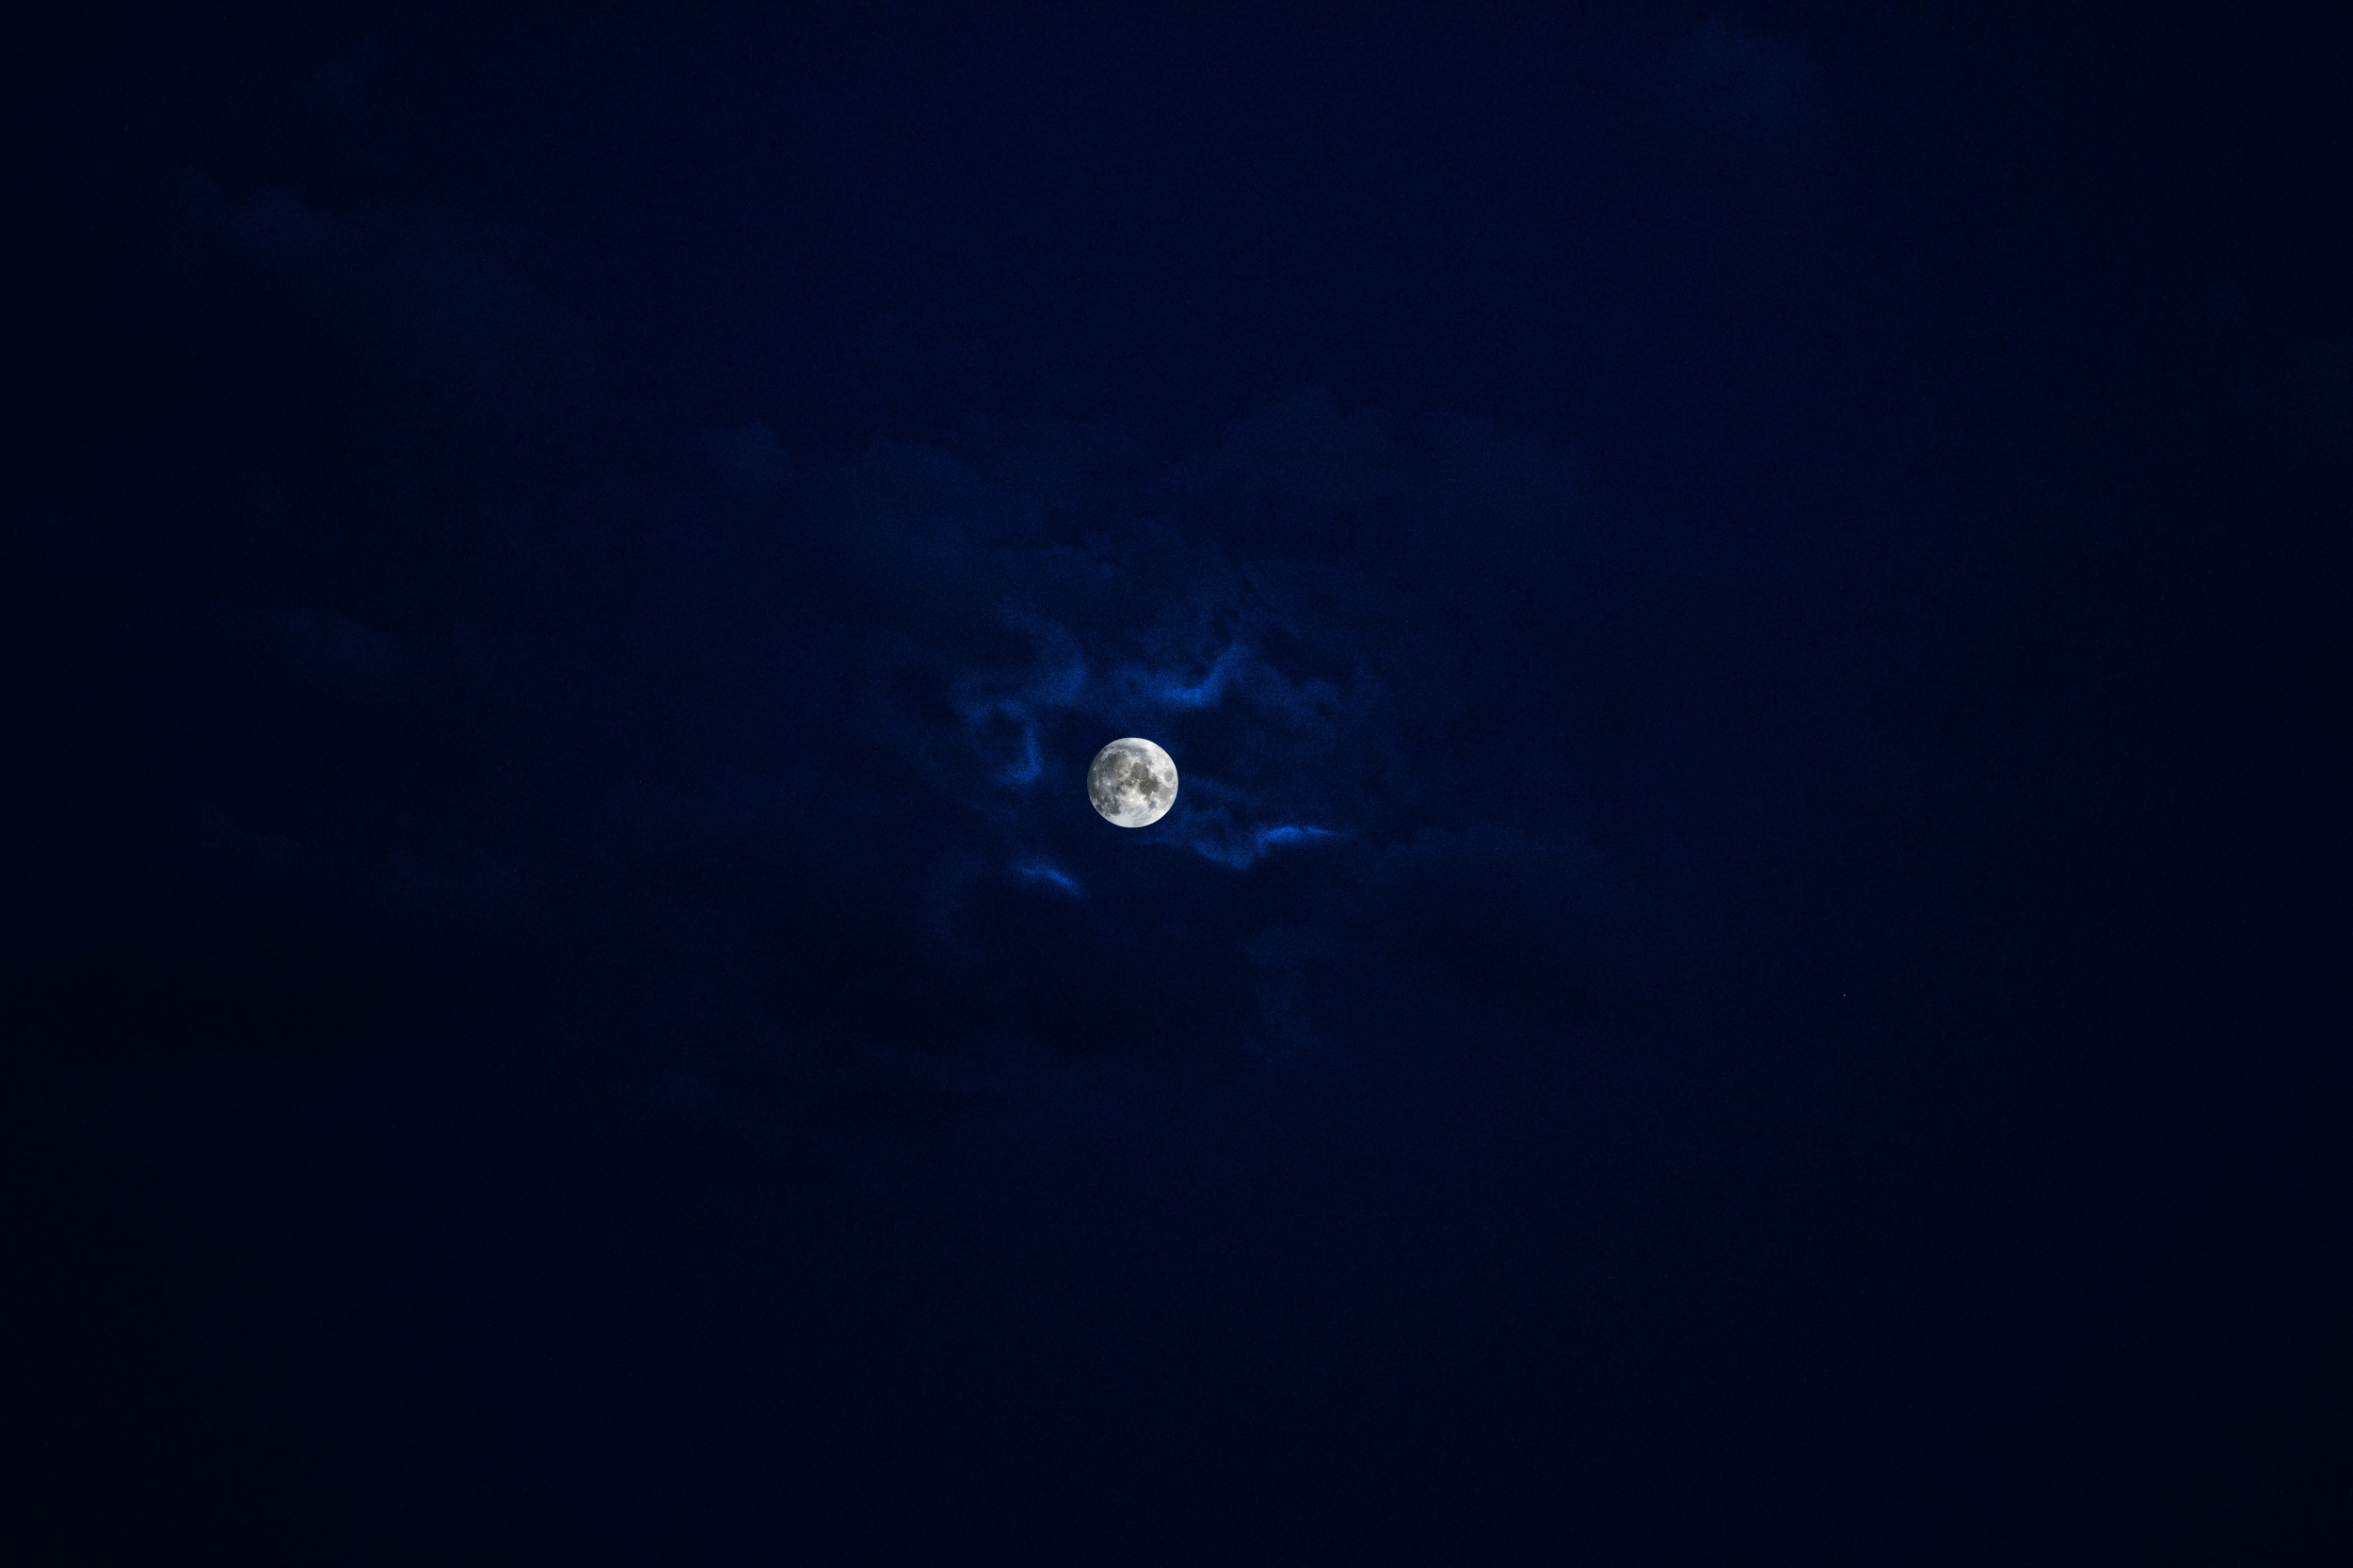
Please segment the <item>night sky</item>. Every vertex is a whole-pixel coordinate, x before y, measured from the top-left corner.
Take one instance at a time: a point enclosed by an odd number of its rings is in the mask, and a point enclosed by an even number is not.
[[[2353,1561],[2344,729],[2353,469],[2353,26],[2218,4],[2206,13],[1795,0],[1783,5],[863,7],[72,8],[8,44],[10,311],[0,990],[0,1274],[11,1446],[0,1547],[21,1563],[2250,1564]],[[1118,736],[1158,741],[1183,775],[1165,820],[1122,830],[1089,807],[1087,760]]]

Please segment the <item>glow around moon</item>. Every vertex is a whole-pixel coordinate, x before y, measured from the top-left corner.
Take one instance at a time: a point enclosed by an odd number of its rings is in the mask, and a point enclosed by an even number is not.
[[[1173,805],[1178,790],[1178,773],[1169,754],[1151,740],[1130,737],[1112,741],[1098,751],[1089,768],[1087,785],[1090,799],[1097,812],[1115,826],[1144,827],[1160,820]]]

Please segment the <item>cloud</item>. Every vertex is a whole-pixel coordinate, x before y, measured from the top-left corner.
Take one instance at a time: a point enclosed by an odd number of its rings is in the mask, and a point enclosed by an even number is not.
[[[578,414],[593,376],[594,358],[519,269],[501,260],[482,236],[465,232],[452,214],[423,204],[374,203],[333,209],[282,186],[264,185],[235,193],[200,169],[186,169],[176,180],[173,206],[179,222],[176,254],[184,288],[232,293],[271,290],[360,371],[452,405],[471,422],[504,428]],[[408,403],[402,414],[412,421],[430,405]]]
[[[389,691],[413,671],[413,661],[392,637],[345,615],[312,607],[264,611],[224,601],[214,606],[211,617],[225,636],[252,648],[295,685],[322,694],[363,700]]]
[[[281,936],[305,924],[349,963],[277,937],[250,944],[247,993],[301,989],[268,958],[359,975],[389,929],[418,954],[502,952],[484,931],[512,915],[564,977],[537,1021],[708,1079],[721,1059],[801,1063],[742,1080],[747,1096],[823,1080],[824,1115],[848,1114],[863,1063],[902,1085],[934,1064],[939,1097],[977,1103],[1064,1063],[1135,1074],[1324,1070],[1419,1006],[1585,1016],[1648,951],[1611,928],[1652,918],[1593,831],[1612,760],[1644,743],[1637,715],[1672,706],[1679,542],[1607,506],[1570,451],[1469,418],[1350,408],[1313,390],[1268,406],[1185,458],[1146,461],[1114,422],[959,426],[930,440],[883,440],[844,457],[795,452],[759,418],[652,433],[699,458],[682,476],[614,449],[507,439],[560,429],[597,390],[566,369],[579,333],[550,321],[530,279],[425,213],[192,178],[175,195],[191,281],[236,296],[245,320],[287,322],[369,372],[347,416],[372,448],[441,459],[220,482],[184,538],[149,543],[202,562],[204,592],[136,662],[187,671],[184,752],[120,760],[170,799],[148,814],[186,824],[185,926],[144,934],[147,952],[202,953],[191,912],[227,883]],[[1086,804],[1083,768],[1104,741],[1135,733],[1168,745],[1184,777],[1176,810],[1147,831],[1112,829]],[[1456,935],[1501,910],[1511,930],[1493,943]],[[460,425],[489,482],[446,455]],[[591,408],[616,428],[647,412]]]
[[[1372,994],[1368,964],[1461,1005],[1592,1023],[1672,959],[1674,911],[1602,845],[1622,830],[1597,780],[1642,730],[1604,713],[1671,700],[1685,546],[1605,506],[1571,456],[1468,420],[1352,413],[1311,392],[1241,423],[1203,457],[1138,474],[1114,430],[1090,443],[1065,427],[1042,433],[1050,462],[1008,438],[951,447],[889,442],[835,465],[805,465],[741,431],[703,442],[716,456],[752,448],[782,480],[713,491],[713,502],[766,522],[785,557],[855,580],[850,680],[835,682],[815,770],[870,747],[882,772],[771,794],[780,855],[838,857],[844,883],[827,924],[879,945],[903,909],[909,983],[887,1011],[851,998],[840,977],[794,961],[788,990],[800,1011],[833,991],[841,1028],[904,1030],[911,998],[936,997],[934,1030],[997,1032],[1085,1060],[1117,1046],[1100,1020],[1149,1008],[1199,1047],[1296,1062],[1332,1060],[1303,1043],[1362,1030],[1353,995]],[[1169,745],[1184,776],[1176,809],[1153,828],[1124,833],[1096,819],[1081,789],[1085,764],[1104,741],[1132,732]],[[1628,688],[1594,647],[1635,657],[1650,685]],[[1267,932],[1317,960],[1270,966]],[[822,803],[863,797],[872,809],[855,824]],[[740,519],[697,536],[757,537]],[[1273,534],[1283,550],[1241,554]]]
[[[1083,891],[1076,880],[1049,862],[1032,860],[1018,863],[1013,869],[1024,881],[1042,886],[1074,898],[1083,897]]]
[[[788,483],[795,472],[790,453],[771,427],[758,419],[749,419],[740,423],[704,432],[696,445],[723,472],[740,481],[759,488],[774,488]]]
[[[958,808],[985,819],[1013,842],[1055,841],[1099,832],[1075,785],[1098,746],[1121,734],[1144,734],[1170,747],[1184,779],[1176,809],[1136,840],[1156,849],[1176,846],[1234,871],[1246,870],[1272,848],[1361,831],[1383,814],[1399,754],[1380,676],[1354,656],[1352,634],[1276,611],[1218,551],[1150,525],[1080,541],[994,536],[1018,504],[977,487],[940,456],[932,512],[909,511],[903,492],[893,492],[897,543],[921,539],[928,560],[911,575],[919,582],[971,586],[971,613],[1007,651],[976,658],[969,625],[949,617],[936,642],[905,626],[882,660],[888,670],[913,681],[876,680],[878,729]],[[1268,564],[1259,580],[1284,579],[1281,564]],[[914,465],[893,454],[898,474]]]
[[[1633,67],[1639,93],[1662,119],[1669,142],[1694,165],[1758,192],[1790,197],[1819,178],[1828,119],[1819,90],[1819,72],[1805,52],[1788,40],[1733,21],[1719,11],[1666,46],[1639,54]]]
[[[1816,70],[1800,49],[1767,33],[1732,23],[1721,12],[1705,18],[1673,54],[1662,85],[1669,105],[1689,124],[1728,141],[1752,141],[1786,137],[1818,115]]]

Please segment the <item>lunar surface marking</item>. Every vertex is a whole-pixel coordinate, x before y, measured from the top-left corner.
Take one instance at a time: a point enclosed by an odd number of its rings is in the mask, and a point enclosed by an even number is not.
[[[1112,741],[1098,751],[1089,768],[1087,781],[1089,798],[1099,814],[1115,825],[1133,828],[1148,825],[1163,818],[1173,804],[1178,789],[1178,773],[1167,752],[1151,741],[1135,736]]]

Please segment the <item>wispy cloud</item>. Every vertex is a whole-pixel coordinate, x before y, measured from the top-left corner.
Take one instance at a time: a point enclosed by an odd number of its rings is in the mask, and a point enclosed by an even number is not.
[[[1017,862],[1014,872],[1026,882],[1044,886],[1073,897],[1084,897],[1083,890],[1079,883],[1066,872],[1048,862],[1037,860]]]

